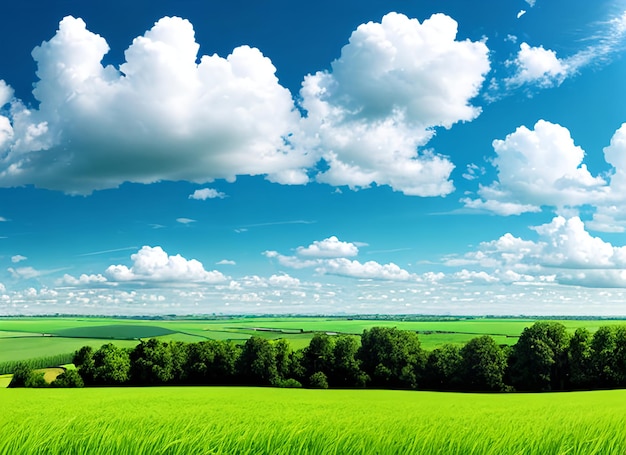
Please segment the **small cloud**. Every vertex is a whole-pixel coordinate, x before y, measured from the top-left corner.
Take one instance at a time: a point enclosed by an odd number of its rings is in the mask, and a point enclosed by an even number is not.
[[[220,199],[224,199],[227,195],[214,189],[210,188],[202,188],[204,189],[195,190],[193,194],[189,195],[189,199],[202,200],[219,198]]]
[[[522,17],[522,16],[526,14],[526,10],[520,10],[517,14],[517,16],[516,16],[518,19]]]
[[[5,217],[1,217],[0,215],[0,222],[6,222],[8,221]]]
[[[184,224],[190,224],[196,222],[196,220],[188,218],[187,218],[181,217],[183,218],[178,218],[175,220],[179,223]]]
[[[216,263],[216,265],[236,265],[236,262],[232,260],[223,259]]]
[[[15,255],[11,257],[11,261],[14,263],[18,263],[22,261],[27,260],[27,257],[26,257],[22,255]]]
[[[526,2],[531,8],[535,6],[536,0],[525,0]]]
[[[467,171],[461,176],[467,180],[474,180],[480,177],[485,175],[486,171],[484,167],[481,167],[473,163],[467,165]]]
[[[186,283],[218,283],[226,281],[227,277],[217,270],[207,271],[199,260],[192,259],[188,260],[180,255],[170,256],[159,246],[154,247],[143,246],[139,251],[131,256],[132,266],[128,267],[124,265],[110,265],[104,273],[109,280],[117,282],[141,282]]]
[[[518,38],[515,35],[507,34],[506,38],[503,40],[506,41],[514,43],[517,43]]]
[[[159,224],[155,224],[153,223],[148,225],[153,229],[161,229],[165,227],[166,226]]]
[[[7,268],[8,272],[12,275],[13,278],[20,279],[28,279],[35,278],[40,276],[44,273],[31,267],[21,267],[16,269],[12,268]]]

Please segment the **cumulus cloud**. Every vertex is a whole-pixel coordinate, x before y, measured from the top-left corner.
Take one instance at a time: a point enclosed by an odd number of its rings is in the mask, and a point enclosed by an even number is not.
[[[518,52],[515,58],[506,63],[514,69],[513,75],[503,80],[507,89],[529,86],[541,88],[547,88],[560,85],[565,79],[577,74],[584,68],[591,65],[603,64],[610,60],[611,56],[622,49],[624,40],[626,36],[626,10],[619,15],[615,16],[604,22],[599,24],[598,30],[592,35],[580,41],[592,43],[565,58],[557,57],[556,52],[541,46],[532,46],[525,42],[521,44]],[[523,10],[518,13],[518,19],[526,12]],[[528,3],[531,7],[535,4]],[[497,90],[497,83],[494,88]]]
[[[508,233],[496,240],[481,243],[477,249],[459,258],[447,258],[445,265],[452,267],[466,267],[463,271],[457,272],[456,276],[468,279],[478,278],[487,281],[518,282],[546,282],[555,281],[562,284],[595,287],[626,287],[626,272],[626,246],[616,246],[590,234],[579,217],[566,218],[557,215],[551,222],[533,228],[540,237],[537,241],[525,240]]]
[[[417,278],[412,274],[393,263],[381,264],[375,261],[369,261],[362,263],[356,260],[352,260],[345,258],[336,258],[323,261],[317,269],[318,273],[338,275],[355,278],[368,279],[403,281],[411,279]]]
[[[13,97],[12,90],[3,81],[0,85],[0,102],[11,107],[0,118],[0,186],[32,185],[77,194],[88,194],[94,190],[117,187],[124,182],[150,183],[165,180],[185,180],[203,184],[218,179],[234,180],[238,175],[265,175],[268,180],[283,184],[304,184],[317,173],[317,181],[358,188],[385,184],[408,195],[441,196],[454,191],[450,176],[454,166],[448,157],[424,148],[437,127],[450,128],[454,123],[473,120],[481,111],[469,102],[476,96],[490,67],[486,43],[457,39],[457,22],[440,13],[422,22],[391,12],[379,23],[369,22],[358,27],[329,70],[305,76],[297,107],[290,92],[279,84],[273,63],[257,49],[240,45],[227,57],[199,55],[191,23],[178,17],[164,17],[142,36],[137,37],[125,52],[125,60],[119,67],[101,65],[109,49],[106,39],[89,31],[83,20],[68,16],[61,21],[56,35],[33,50],[39,79],[32,92],[39,106],[32,109]],[[223,197],[207,188],[194,192],[192,199]]]
[[[358,248],[354,243],[340,241],[336,236],[332,236],[321,241],[315,241],[307,247],[298,247],[296,251],[298,255],[306,257],[328,258],[345,257],[349,257],[358,255]]]
[[[199,57],[192,26],[186,19],[164,17],[142,36],[136,38],[125,53],[126,61],[117,68],[100,64],[109,47],[104,38],[89,31],[83,20],[68,16],[61,21],[56,35],[33,50],[39,80],[32,91],[39,104],[38,109],[29,109],[17,100],[12,101],[8,127],[6,117],[0,118],[0,139],[4,144],[1,151],[0,185],[11,186],[26,184],[84,194],[96,189],[115,187],[125,181],[149,183],[161,180],[187,180],[200,183],[219,178],[233,180],[238,174],[268,175],[275,181],[289,183],[309,180],[302,169],[313,164],[307,155],[287,146],[287,137],[295,131],[299,118],[290,92],[279,84],[271,61],[257,49],[241,45],[225,58],[216,55]],[[0,95],[5,103],[8,97],[6,85],[1,85]]]
[[[456,122],[473,120],[481,111],[469,102],[477,94],[490,67],[487,47],[483,42],[456,41],[457,23],[448,16],[437,14],[421,23],[402,14],[390,13],[383,17],[381,23],[370,22],[359,26],[352,34],[340,57],[332,63],[332,70],[318,72],[305,78],[300,95],[307,115],[302,123],[308,147],[318,150],[328,167],[317,177],[318,181],[364,189],[372,184],[387,185],[408,195],[429,196],[446,195],[454,190],[449,177],[454,166],[448,158],[427,150],[417,151],[433,137],[435,127],[449,128]]]
[[[498,180],[490,185],[480,187],[478,191],[480,199],[465,198],[463,201],[467,207],[491,211],[503,215],[509,215],[538,211],[542,205],[554,206],[560,208],[602,201],[606,198],[608,191],[605,180],[598,176],[593,177],[583,162],[585,152],[575,144],[567,128],[540,119],[535,125],[533,131],[522,125],[503,140],[493,140],[493,146],[496,156],[493,161],[498,173]]]
[[[521,10],[517,13],[516,18],[518,19],[522,17],[522,16],[526,14],[526,10]]]
[[[27,257],[26,257],[22,255],[15,255],[11,257],[11,261],[14,263],[18,263],[27,260]]]
[[[315,268],[317,273],[350,277],[354,278],[399,281],[420,279],[416,276],[393,263],[381,264],[375,261],[368,261],[364,263],[350,258],[358,255],[358,248],[356,244],[339,240],[335,235],[321,241],[315,241],[307,247],[301,246],[295,249],[296,254],[292,256],[283,255],[275,251],[267,251],[263,253],[267,258],[275,260],[282,266],[296,269]]]
[[[201,262],[195,259],[188,260],[180,255],[170,256],[159,246],[154,247],[144,246],[136,253],[130,256],[133,264],[130,268],[124,265],[112,265],[107,268],[105,274],[110,281],[125,282],[134,282],[138,281],[172,283],[218,283],[226,281],[227,277],[217,270],[209,271],[205,270]]]
[[[175,220],[179,223],[187,225],[188,224],[195,223],[197,220],[192,219],[183,217],[179,218],[178,218]]]
[[[514,76],[505,80],[505,83],[509,86],[518,86],[531,83],[543,88],[561,84],[568,74],[570,69],[566,63],[559,59],[554,51],[545,49],[541,46],[537,47],[531,47],[526,42],[522,42],[516,58],[512,63],[516,66],[516,72]]]
[[[109,281],[101,274],[82,274],[77,278],[73,276],[65,273],[59,282],[64,285],[73,286],[87,286],[103,284]]]
[[[209,188],[199,189],[194,191],[194,193],[189,196],[189,199],[202,200],[219,198],[220,199],[226,198],[226,194],[215,189]]]

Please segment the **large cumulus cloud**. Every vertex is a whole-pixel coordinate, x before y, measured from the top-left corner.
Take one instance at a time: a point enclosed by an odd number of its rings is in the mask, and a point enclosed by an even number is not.
[[[449,158],[424,148],[437,127],[449,128],[456,122],[473,120],[481,110],[469,103],[477,95],[489,66],[487,46],[483,42],[457,41],[457,22],[444,15],[438,14],[422,22],[391,12],[378,23],[372,22],[359,26],[330,70],[306,76],[297,104],[290,91],[279,84],[272,62],[257,49],[239,46],[227,57],[199,55],[192,25],[182,18],[164,17],[142,36],[136,38],[125,53],[125,62],[117,67],[101,63],[109,48],[104,38],[88,30],[83,20],[67,16],[61,21],[56,35],[33,50],[39,80],[32,92],[39,106],[31,107],[14,98],[10,86],[0,81],[0,187],[26,184],[80,195],[130,182],[148,183],[164,180],[184,180],[202,183],[217,179],[233,180],[239,175],[264,175],[271,181],[286,184],[305,184],[316,172],[318,181],[357,188],[383,184],[410,195],[427,196],[447,195],[454,189],[449,177],[454,166]]]
[[[0,146],[4,146],[0,178],[0,186],[29,184],[76,193],[87,193],[95,189],[114,187],[125,181],[148,183],[166,179],[205,182],[217,178],[233,179],[240,174],[268,174],[273,180],[283,183],[304,183],[307,179],[303,168],[311,164],[309,157],[286,146],[287,138],[295,129],[299,119],[290,92],[279,84],[272,63],[259,50],[245,46],[236,48],[226,59],[215,55],[198,57],[199,45],[195,42],[192,24],[180,18],[163,18],[141,37],[136,38],[125,53],[126,61],[117,69],[100,63],[109,49],[105,39],[89,31],[81,19],[66,17],[60,23],[56,35],[33,50],[39,79],[33,93],[39,104],[38,109],[30,109],[13,99],[9,116],[0,117]],[[0,92],[3,102],[9,97],[5,87]]]
[[[477,95],[489,66],[487,46],[483,42],[456,41],[457,23],[448,16],[437,14],[422,22],[391,12],[379,23],[369,22],[358,27],[342,50],[340,58],[332,62],[332,71],[323,71],[306,77],[301,91],[302,105],[307,112],[303,127],[311,141],[308,145],[319,150],[328,167],[317,179],[322,182],[359,188],[373,184],[388,185],[409,195],[434,196],[449,194],[454,189],[449,177],[454,165],[448,158],[426,150],[418,151],[433,136],[435,127],[449,128],[456,122],[473,120],[481,111],[469,101]]]

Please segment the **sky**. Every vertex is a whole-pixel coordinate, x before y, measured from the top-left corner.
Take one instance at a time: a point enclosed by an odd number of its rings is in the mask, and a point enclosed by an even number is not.
[[[464,0],[344,0],[340,2],[152,0],[94,2],[26,0],[3,5],[0,20],[0,315],[67,314],[127,315],[186,314],[323,314],[546,315],[626,316],[626,0],[523,0],[468,2]]]

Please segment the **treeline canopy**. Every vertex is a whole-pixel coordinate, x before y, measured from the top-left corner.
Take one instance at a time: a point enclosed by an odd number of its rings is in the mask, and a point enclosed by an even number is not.
[[[562,324],[554,322],[538,322],[524,330],[515,346],[500,346],[489,336],[480,336],[461,346],[446,344],[430,352],[423,350],[417,333],[393,328],[377,327],[364,331],[362,336],[315,334],[306,348],[294,351],[285,339],[273,340],[252,336],[242,346],[229,341],[210,340],[196,343],[166,342],[155,339],[143,341],[133,349],[126,349],[107,343],[97,350],[85,346],[75,353],[74,362],[85,385],[245,385],[291,387],[381,388],[456,391],[552,391],[626,387],[626,326],[604,326],[593,334],[581,327],[571,336]]]

